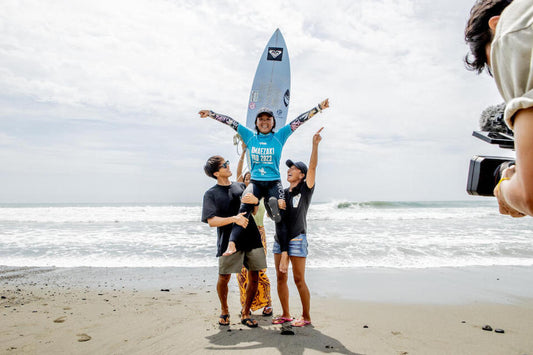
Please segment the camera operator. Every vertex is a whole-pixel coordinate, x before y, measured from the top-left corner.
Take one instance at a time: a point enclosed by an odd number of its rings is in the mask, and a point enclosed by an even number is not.
[[[499,203],[500,213],[514,217],[533,216],[533,23],[533,0],[478,0],[471,10],[465,33],[465,39],[470,48],[470,54],[466,56],[465,61],[469,69],[481,73],[486,67],[490,75],[494,77],[497,86],[506,103],[504,118],[506,123],[514,132],[516,156],[516,164],[502,171],[501,178],[493,191]]]

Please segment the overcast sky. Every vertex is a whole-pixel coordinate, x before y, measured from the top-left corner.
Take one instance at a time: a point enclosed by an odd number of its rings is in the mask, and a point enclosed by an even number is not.
[[[255,70],[264,46],[276,28],[281,30],[289,49],[292,77],[289,120],[328,97],[332,107],[302,126],[287,142],[282,158],[308,161],[313,133],[323,126],[315,201],[428,200],[470,200],[465,190],[469,159],[474,154],[509,154],[471,137],[472,130],[477,129],[479,115],[484,108],[502,101],[490,77],[465,71],[462,59],[467,51],[463,38],[464,25],[473,1],[455,0],[254,1],[130,0],[119,1],[37,0],[1,0],[0,11],[0,203],[35,202],[200,202],[203,192],[215,182],[204,175],[202,167],[209,156],[219,153],[231,161],[235,172],[238,156],[232,142],[233,130],[211,120],[198,118],[199,109],[211,109],[245,122],[247,102]],[[282,177],[285,182],[286,168],[282,166]]]

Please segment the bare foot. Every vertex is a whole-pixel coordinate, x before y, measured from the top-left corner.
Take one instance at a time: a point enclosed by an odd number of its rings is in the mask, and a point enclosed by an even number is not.
[[[235,243],[230,241],[228,245],[228,246],[227,250],[223,253],[223,256],[228,256],[234,254],[236,252],[237,252],[235,245]]]

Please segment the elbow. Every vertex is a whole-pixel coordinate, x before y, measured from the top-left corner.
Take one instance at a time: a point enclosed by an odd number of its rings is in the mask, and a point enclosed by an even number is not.
[[[211,218],[207,220],[207,222],[210,228],[211,227],[217,227],[217,226],[215,222],[214,218]]]

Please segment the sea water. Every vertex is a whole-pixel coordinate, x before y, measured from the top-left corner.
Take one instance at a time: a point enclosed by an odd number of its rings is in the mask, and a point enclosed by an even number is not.
[[[308,267],[372,267],[417,268],[504,265],[533,265],[533,219],[529,217],[517,219],[499,215],[497,205],[493,199],[452,202],[344,202],[312,203],[308,215],[308,236],[309,246]],[[0,205],[0,265],[15,266],[51,266],[64,267],[87,266],[110,267],[201,267],[216,266],[216,230],[200,221],[201,204],[140,205]],[[272,251],[274,223],[266,218],[265,225],[267,233],[269,267],[273,264]]]

